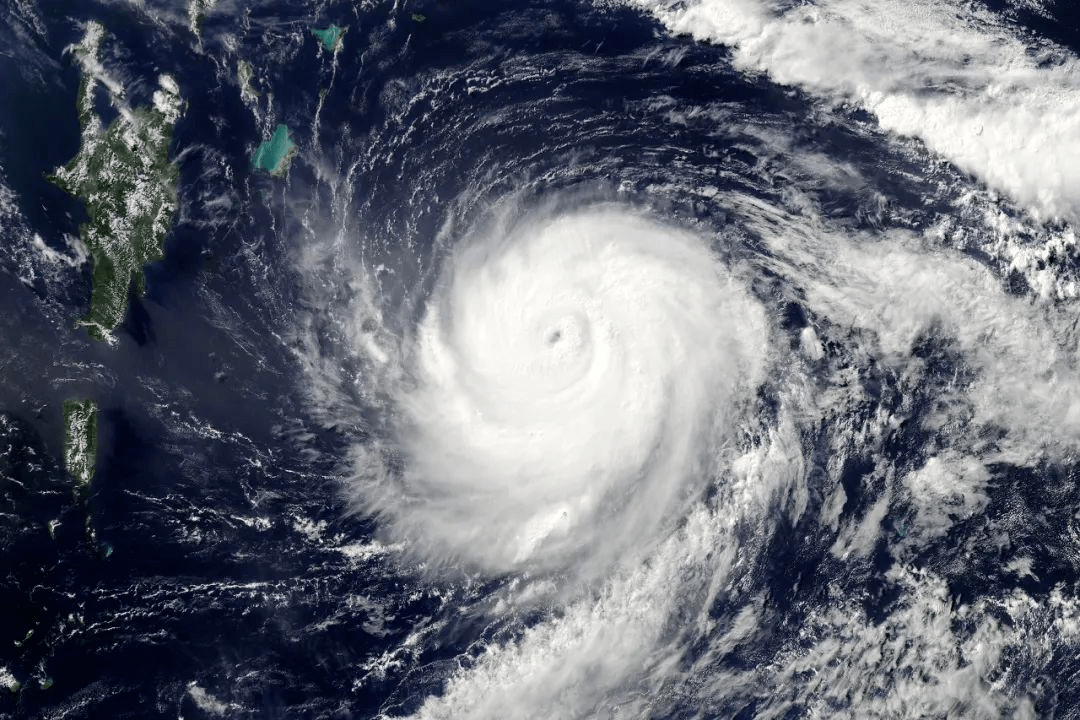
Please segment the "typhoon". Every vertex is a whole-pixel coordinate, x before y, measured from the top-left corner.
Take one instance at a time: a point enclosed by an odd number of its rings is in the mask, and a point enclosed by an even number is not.
[[[383,219],[356,241],[334,229],[298,256],[314,309],[301,337],[318,407],[336,428],[364,416],[342,472],[343,496],[393,554],[436,586],[470,588],[455,605],[484,629],[431,696],[384,713],[420,717],[976,717],[1029,716],[1048,702],[1036,680],[1075,639],[1069,617],[1079,609],[1066,581],[1042,581],[1016,497],[1069,474],[1080,436],[1080,396],[1072,266],[1073,171],[1052,148],[1069,147],[1073,117],[1057,114],[1075,100],[1069,55],[1044,44],[1039,65],[1018,34],[983,12],[955,18],[938,2],[919,12],[834,1],[781,9],[750,1],[646,6],[670,30],[695,39],[649,44],[584,64],[573,51],[504,59],[495,72],[484,58],[426,76],[398,112],[429,130],[408,152],[449,160],[432,168],[394,152],[368,151],[366,171],[409,178],[434,200],[404,212],[354,195],[345,206]],[[764,94],[731,100],[732,90],[687,89],[685,82],[741,82],[743,72],[807,91],[800,111]],[[629,94],[617,103],[590,104],[573,89],[609,82],[616,74]],[[810,114],[812,129],[790,131],[791,112]],[[570,89],[528,100],[533,83]],[[904,23],[907,35],[881,35],[877,23]],[[1036,500],[1041,518],[1072,515]],[[1048,633],[1049,645],[1030,645],[1030,633]],[[530,137],[540,117],[556,129]],[[321,325],[324,304],[340,322]],[[341,273],[353,289],[325,284]],[[1029,138],[1013,153],[1010,137]]]
[[[616,718],[1080,718],[1080,163],[1080,20],[1065,4],[1039,0],[692,0],[304,2],[265,0],[65,4],[3,0],[1,97],[0,168],[0,336],[0,569],[0,717],[537,719]]]
[[[548,217],[525,217],[508,226],[496,222],[450,254],[419,324],[404,350],[409,369],[395,400],[401,411],[397,430],[405,464],[398,480],[379,473],[358,487],[363,502],[384,519],[390,531],[438,560],[459,561],[492,571],[604,564],[650,546],[658,531],[684,512],[708,480],[716,457],[734,440],[734,421],[761,376],[767,330],[762,309],[716,259],[702,239],[615,205]]]

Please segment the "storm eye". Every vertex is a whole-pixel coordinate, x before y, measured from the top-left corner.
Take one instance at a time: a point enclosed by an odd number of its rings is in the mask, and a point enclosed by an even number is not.
[[[547,337],[547,343],[549,346],[553,346],[557,344],[562,338],[562,330],[556,329],[551,331]]]

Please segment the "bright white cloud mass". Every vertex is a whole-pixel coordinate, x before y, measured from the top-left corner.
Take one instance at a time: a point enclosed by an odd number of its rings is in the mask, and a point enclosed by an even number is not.
[[[916,138],[963,170],[1027,206],[1042,217],[1080,218],[1080,214],[1080,103],[1080,64],[1074,55],[1047,42],[1028,38],[976,4],[933,0],[832,0],[795,4],[756,0],[694,0],[676,3],[654,0],[630,0],[633,6],[649,10],[672,32],[731,47],[735,65],[744,71],[765,73],[777,83],[799,87],[835,102],[851,102],[873,113],[883,128],[899,135]]]
[[[358,487],[364,503],[383,518],[395,537],[407,538],[434,562],[459,561],[493,571],[606,564],[634,549],[648,549],[661,526],[670,528],[714,473],[715,454],[732,442],[731,420],[762,376],[768,332],[762,310],[698,238],[616,207],[601,207],[553,218],[524,217],[508,227],[500,223],[467,240],[449,257],[419,327],[404,347],[407,379],[394,398],[401,411],[397,433],[407,467],[398,483],[378,474]]]
[[[458,573],[503,585],[462,612],[493,623],[535,612],[513,632],[476,642],[438,691],[408,711],[418,718],[662,717],[674,707],[695,706],[707,718],[749,708],[747,717],[1034,717],[1027,674],[1054,661],[1051,646],[1029,643],[1033,631],[1067,644],[1077,641],[1076,600],[1059,587],[1042,606],[1021,591],[967,601],[951,596],[941,568],[915,562],[925,548],[986,511],[1004,465],[1032,470],[1080,452],[1080,336],[1067,308],[1008,291],[995,270],[950,245],[953,229],[859,228],[826,212],[815,189],[865,184],[858,171],[717,105],[687,108],[657,96],[672,126],[707,125],[716,137],[742,132],[768,187],[786,183],[778,201],[723,183],[722,175],[648,186],[707,199],[726,213],[721,229],[666,219],[658,208],[569,196],[536,210],[503,199],[466,224],[446,222],[432,263],[417,262],[415,276],[373,265],[340,234],[306,248],[300,258],[314,307],[329,306],[339,344],[319,345],[311,325],[299,334],[314,403],[334,425],[370,406],[387,411],[393,420],[370,424],[351,455],[345,494],[405,562],[437,582]],[[750,0],[642,3],[671,33],[729,46],[737,71],[806,90],[824,111],[869,110],[887,139],[923,160],[946,161],[986,186],[1018,203],[1025,228],[1080,214],[1080,74],[1069,52],[1027,38],[987,12],[950,3],[835,0],[784,6]],[[759,583],[764,566],[819,541],[835,576],[876,563],[897,597],[887,618],[875,617],[872,600],[832,589],[798,612],[807,629],[781,640],[768,625],[777,599]],[[1009,550],[1008,530],[987,525],[964,541],[957,563],[995,541],[1019,578],[1036,576],[1030,556]],[[1023,254],[989,199],[982,204],[986,237]],[[925,444],[909,459],[893,445],[899,433],[915,434]],[[785,327],[789,306],[804,308],[805,320]],[[1045,299],[1065,286],[1052,279],[1036,292]]]
[[[293,717],[443,720],[1080,719],[1080,60],[1080,8],[1048,0],[529,0],[376,2],[259,0],[54,3],[0,0],[0,289],[5,299],[0,418],[0,596],[14,609],[0,666],[0,717]],[[123,171],[137,160],[167,175],[154,251],[124,270],[87,237],[121,225],[139,236],[140,182]],[[139,112],[169,122],[152,154],[121,132]],[[86,327],[103,283],[111,288],[108,345],[93,341]],[[284,136],[291,150],[271,173],[256,159]],[[75,166],[83,183],[66,195],[46,175]],[[88,422],[67,422],[80,407],[100,408]]]

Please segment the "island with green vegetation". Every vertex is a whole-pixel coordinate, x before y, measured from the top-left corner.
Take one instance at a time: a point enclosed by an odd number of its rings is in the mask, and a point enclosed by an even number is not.
[[[189,0],[188,10],[189,28],[196,36],[200,35],[203,18],[214,6],[218,0]]]
[[[4,666],[0,666],[0,686],[8,689],[12,693],[17,693],[22,685],[9,670]]]
[[[104,29],[99,23],[89,22],[84,39],[73,51],[84,72],[77,99],[81,128],[81,148],[68,165],[56,170],[49,180],[84,202],[90,221],[80,226],[80,236],[91,254],[92,282],[89,316],[83,322],[94,339],[114,342],[112,331],[122,322],[127,308],[127,294],[133,279],[139,295],[145,291],[144,265],[163,257],[163,240],[171,228],[177,205],[178,168],[168,157],[173,128],[181,113],[182,103],[177,84],[170,75],[161,75],[150,107],[128,107],[123,87],[106,73],[98,58]],[[106,128],[94,108],[99,92],[105,92],[119,114]]]
[[[66,470],[75,480],[75,494],[79,495],[85,492],[93,478],[97,457],[97,440],[98,406],[93,400],[66,400],[63,405],[63,412],[65,433],[64,448],[64,462]]]
[[[252,164],[255,169],[265,170],[276,176],[284,175],[292,159],[296,153],[296,146],[290,138],[287,126],[283,124],[278,124],[273,134],[269,140],[262,142],[256,150],[252,158]]]
[[[323,30],[316,29],[312,29],[312,33],[320,40],[327,50],[334,51],[340,48],[341,40],[348,27],[340,27],[332,24]]]
[[[241,96],[242,100],[247,104],[256,103],[260,95],[253,85],[254,72],[251,64],[241,59],[237,61],[237,77],[240,88]]]

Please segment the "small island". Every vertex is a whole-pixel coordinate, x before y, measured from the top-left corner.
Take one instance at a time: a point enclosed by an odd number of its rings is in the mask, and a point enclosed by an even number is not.
[[[16,678],[5,666],[0,666],[0,687],[6,688],[8,690],[12,693],[17,693],[21,687],[21,683]]]
[[[168,159],[173,127],[181,113],[182,103],[176,81],[170,76],[161,74],[151,107],[127,107],[122,85],[108,75],[98,58],[104,27],[97,22],[89,22],[84,39],[73,53],[84,69],[77,100],[81,127],[81,146],[75,158],[48,178],[56,185],[84,202],[90,221],[80,226],[80,235],[92,258],[92,281],[89,316],[83,321],[93,339],[115,342],[112,332],[124,319],[132,279],[139,294],[145,292],[144,264],[163,258],[163,240],[171,228],[177,204],[178,167]],[[94,108],[99,92],[103,90],[119,114],[106,128]]]
[[[202,21],[207,12],[211,10],[217,2],[217,0],[189,0],[188,10],[189,26],[190,30],[198,37],[200,36]]]
[[[252,66],[247,62],[241,59],[237,61],[237,76],[242,100],[247,104],[251,104],[256,103],[260,95],[253,85],[254,72]]]
[[[65,435],[64,448],[64,462],[66,470],[76,480],[75,492],[77,496],[85,492],[93,478],[97,457],[97,426],[98,408],[96,402],[88,400],[66,400],[63,405]]]
[[[287,126],[283,124],[278,124],[271,138],[261,143],[253,155],[252,160],[253,167],[258,170],[265,170],[276,176],[284,175],[296,152],[296,147],[290,138]]]
[[[316,36],[323,44],[328,51],[336,52],[340,47],[342,37],[346,31],[348,27],[340,27],[333,24],[322,30],[316,29],[312,29],[312,34]]]

